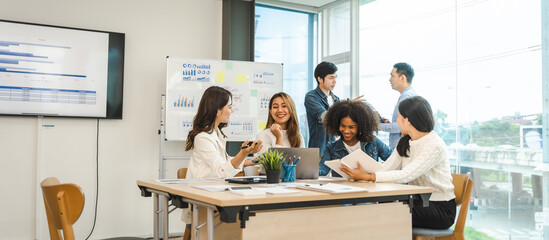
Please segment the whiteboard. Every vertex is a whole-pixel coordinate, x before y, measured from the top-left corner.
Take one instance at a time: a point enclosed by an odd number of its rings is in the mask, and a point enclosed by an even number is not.
[[[188,59],[168,56],[167,60],[165,117],[166,121],[165,135],[168,141],[186,141],[188,133],[192,128],[193,120],[198,108],[203,93],[209,86],[220,86],[232,92],[233,108],[234,112],[231,114],[228,126],[223,129],[228,141],[242,141],[254,139],[260,129],[265,129],[268,113],[268,106],[271,96],[275,93],[282,91],[282,83],[283,65],[279,63],[260,63],[241,61],[194,59]]]

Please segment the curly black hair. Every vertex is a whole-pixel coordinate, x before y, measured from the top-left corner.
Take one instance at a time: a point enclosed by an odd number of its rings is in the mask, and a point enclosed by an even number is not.
[[[380,122],[379,115],[373,109],[363,102],[354,100],[343,100],[335,103],[328,109],[323,122],[327,133],[331,135],[338,135],[342,138],[342,135],[339,129],[341,118],[350,117],[357,125],[357,139],[362,142],[374,142],[375,140],[374,132],[378,131]]]

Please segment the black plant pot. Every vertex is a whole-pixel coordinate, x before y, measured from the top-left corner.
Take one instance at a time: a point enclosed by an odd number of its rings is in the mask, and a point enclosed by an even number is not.
[[[281,170],[279,169],[277,170],[266,170],[267,183],[278,183],[280,182]]]

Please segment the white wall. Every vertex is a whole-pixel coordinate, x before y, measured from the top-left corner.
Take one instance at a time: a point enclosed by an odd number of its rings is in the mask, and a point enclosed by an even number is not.
[[[194,58],[221,59],[221,48],[222,0],[102,0],[86,1],[64,0],[0,0],[0,19],[120,32],[126,33],[126,42],[123,120],[102,120],[90,119],[19,117],[0,116],[0,179],[2,196],[0,200],[0,239],[48,239],[47,227],[39,182],[48,176],[57,176],[61,182],[72,182],[82,186],[86,196],[85,210],[75,226],[76,239],[83,239],[90,233],[93,223],[95,196],[95,178],[96,136],[98,129],[99,191],[97,221],[92,239],[120,236],[150,236],[152,232],[152,198],[142,198],[136,184],[136,179],[154,179],[158,177],[159,138],[157,134],[160,117],[160,96],[165,90],[165,59],[167,55]],[[173,212],[170,227],[173,232],[183,231],[183,224]],[[168,176],[174,173],[182,163],[169,162]],[[41,125],[54,125],[45,128]]]

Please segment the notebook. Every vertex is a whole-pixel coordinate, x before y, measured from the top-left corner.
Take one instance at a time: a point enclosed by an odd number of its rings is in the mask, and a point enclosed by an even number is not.
[[[288,158],[301,157],[300,161],[296,164],[296,179],[317,179],[319,176],[319,163],[321,159],[318,148],[269,148],[271,149],[283,152],[284,156]]]

